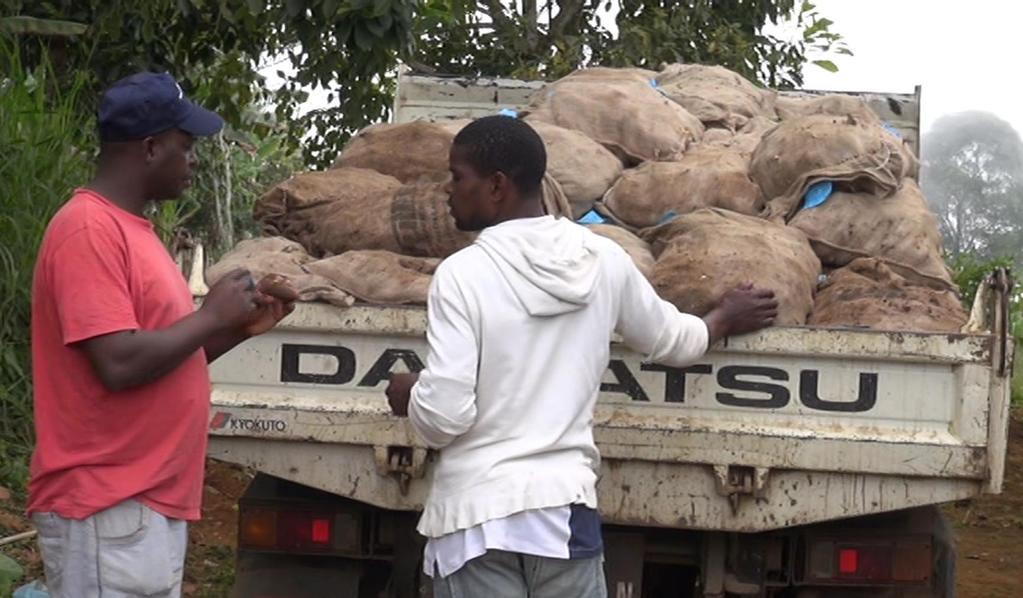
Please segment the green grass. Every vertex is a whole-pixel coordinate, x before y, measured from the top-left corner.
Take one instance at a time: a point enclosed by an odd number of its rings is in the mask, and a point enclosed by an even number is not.
[[[0,53],[6,63],[13,65],[5,78],[0,78],[0,104],[3,114],[0,123],[0,236],[0,310],[3,316],[0,320],[0,484],[21,493],[27,477],[26,458],[30,451],[33,437],[32,418],[30,348],[30,315],[32,272],[38,247],[47,222],[68,197],[73,188],[88,179],[90,171],[92,141],[88,119],[77,111],[83,78],[67,86],[57,86],[52,71],[45,66],[30,71],[22,68],[15,52],[5,39],[0,38]]]
[[[185,568],[185,582],[190,585],[194,584],[193,589],[193,595],[197,598],[221,598],[228,596],[235,580],[235,557],[234,550],[228,546],[205,546],[194,543],[190,545]]]

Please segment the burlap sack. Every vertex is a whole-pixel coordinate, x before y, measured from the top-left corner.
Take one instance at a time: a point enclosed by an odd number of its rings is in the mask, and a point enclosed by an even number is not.
[[[870,193],[883,197],[895,192],[909,168],[897,139],[878,125],[865,123],[850,116],[842,117],[815,115],[783,122],[766,134],[752,156],[750,173],[753,180],[759,184],[768,202],[766,218],[789,220],[800,207],[805,190],[815,182],[828,180],[836,183],[842,190]]]
[[[645,277],[649,278],[655,262],[652,252],[648,243],[636,235],[621,227],[612,225],[600,224],[586,226],[591,232],[610,239],[614,241],[626,251],[638,269]]]
[[[758,87],[740,75],[724,67],[689,64],[672,64],[663,68],[657,77],[658,85],[670,99],[678,103],[707,126],[718,126],[734,131],[738,130],[754,117],[775,118],[774,104],[776,93]]]
[[[723,146],[730,142],[735,136],[735,132],[729,129],[718,127],[707,127],[701,141],[700,145],[712,145],[718,147]]]
[[[545,173],[542,181],[541,190],[541,200],[545,213],[556,218],[573,217],[574,210],[559,182],[549,173]]]
[[[699,145],[677,162],[648,162],[623,174],[605,196],[603,203],[616,218],[637,229],[657,225],[670,211],[680,216],[702,208],[717,207],[751,215],[759,214],[764,206],[760,189],[748,176],[749,159],[734,151]]]
[[[450,147],[456,131],[451,130],[455,127],[424,121],[415,121],[401,124],[378,124],[365,128],[348,142],[332,168],[364,168],[395,177],[403,183],[415,182],[424,177],[433,180],[446,177],[449,169],[448,159]]]
[[[708,129],[705,133],[701,145],[730,150],[747,157],[751,156],[762,140],[764,135],[775,127],[778,123],[763,117],[755,117],[748,120],[745,125],[735,133],[720,128]]]
[[[966,324],[968,316],[954,292],[948,289],[935,289],[928,281],[898,274],[882,261],[871,258],[861,258],[840,269],[830,273],[827,281],[818,292],[813,312],[808,323],[815,326],[842,327],[867,327],[880,330],[930,332],[958,332]]]
[[[425,304],[432,275],[441,260],[437,259],[403,256],[391,252],[370,250],[366,251],[353,251],[309,263],[305,266],[309,271],[331,281],[335,285],[365,302],[382,305]]]
[[[692,142],[699,141],[704,129],[702,123],[683,108],[657,91],[648,83],[627,79],[606,79],[573,75],[550,85],[535,94],[526,110],[527,122],[545,122],[581,132],[606,147],[630,166],[646,160],[673,160],[679,158]]]
[[[573,218],[578,218],[591,209],[595,201],[601,198],[622,172],[622,163],[617,157],[603,146],[578,131],[567,129],[541,121],[534,121],[529,123],[544,140],[547,153],[547,171],[560,185],[568,201],[571,205]]]
[[[879,125],[883,124],[882,119],[860,98],[854,96],[839,94],[820,96],[813,95],[791,96],[779,96],[776,103],[776,109],[780,120],[790,120],[814,115],[851,116],[861,122]],[[894,135],[907,163],[905,177],[917,178],[919,174],[919,161],[909,144],[897,136]]]
[[[942,241],[937,222],[916,182],[906,178],[897,192],[890,197],[882,198],[867,194],[835,193],[823,205],[799,211],[788,224],[801,230],[810,238],[825,242],[814,246],[824,264],[833,267],[842,267],[850,261],[850,254],[882,258],[905,265],[927,275],[951,281],[949,272],[942,256]]]
[[[446,183],[421,182],[404,185],[395,193],[390,212],[390,220],[398,250],[394,252],[410,256],[444,258],[471,244],[475,238],[476,234],[458,230],[448,204],[448,195],[444,189]],[[571,216],[571,208],[555,178],[545,174],[541,190],[541,200],[546,212],[556,217]]]
[[[571,79],[576,80],[601,81],[629,81],[643,83],[648,85],[655,81],[659,73],[656,71],[640,68],[622,68],[600,67],[577,69],[559,81]]]
[[[445,182],[422,181],[402,185],[394,178],[364,169],[344,168],[322,172],[302,173],[275,187],[256,203],[255,214],[269,234],[278,234],[299,242],[315,257],[324,257],[349,251],[377,249],[424,257],[445,257],[471,243],[474,235],[457,230],[449,209]],[[560,214],[570,211],[564,198],[556,196],[557,189],[552,182],[548,187]]]
[[[775,110],[780,120],[785,121],[816,115],[835,116],[852,116],[862,123],[881,125],[882,121],[872,109],[861,99],[855,96],[840,94],[822,95],[796,95],[792,93],[778,96],[775,102]]]
[[[297,173],[287,180],[274,186],[257,201],[254,207],[254,216],[263,226],[265,234],[283,236],[299,242],[314,256],[339,254],[352,249],[378,249],[401,251],[390,222],[392,198],[401,185],[397,179],[367,169],[344,168],[319,172]]]
[[[451,134],[452,139],[467,125],[473,121],[470,119],[451,119],[449,120],[443,120],[435,121],[435,124]],[[444,169],[448,169],[446,165]]]
[[[308,272],[305,267],[313,260],[299,243],[280,237],[269,237],[241,241],[218,262],[205,271],[206,283],[211,286],[236,268],[247,268],[255,279],[259,280],[268,274],[280,274],[288,277],[299,292],[299,301],[324,301],[334,305],[343,307],[350,306],[354,301],[354,297],[334,285],[327,279]]]
[[[678,218],[670,223],[645,231],[643,236],[651,242],[656,261],[650,280],[660,296],[677,306],[680,310],[702,316],[711,310],[728,290],[745,283],[773,290],[779,302],[777,325],[803,325],[813,306],[813,296],[821,266],[804,235],[798,230],[757,218],[717,209],[704,209]]]
[[[390,210],[389,219],[397,249],[387,249],[393,252],[410,256],[443,258],[471,244],[476,235],[458,230],[449,210],[448,195],[444,189],[446,183],[434,182],[420,182],[402,185],[394,195]],[[373,247],[358,247],[354,249],[378,249]]]

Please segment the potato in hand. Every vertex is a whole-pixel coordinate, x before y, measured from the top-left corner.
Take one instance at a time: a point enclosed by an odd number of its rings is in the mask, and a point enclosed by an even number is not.
[[[289,278],[283,275],[270,273],[263,277],[258,283],[257,288],[259,292],[281,300],[285,302],[292,302],[299,299],[299,293],[292,284]]]

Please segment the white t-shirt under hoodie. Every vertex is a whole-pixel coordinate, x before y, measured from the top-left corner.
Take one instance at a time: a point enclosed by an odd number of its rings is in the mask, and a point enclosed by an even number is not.
[[[678,367],[687,365],[707,351],[709,333],[703,321],[661,300],[621,247],[568,220],[546,216],[508,221],[482,231],[473,245],[447,258],[436,270],[428,297],[428,339],[430,350],[425,367],[412,391],[408,413],[412,426],[431,448],[440,449],[430,493],[418,529],[427,538],[439,538],[526,511],[577,504],[597,508],[596,484],[600,458],[592,434],[594,407],[609,358],[611,337],[616,331],[628,346],[647,356],[647,361]]]

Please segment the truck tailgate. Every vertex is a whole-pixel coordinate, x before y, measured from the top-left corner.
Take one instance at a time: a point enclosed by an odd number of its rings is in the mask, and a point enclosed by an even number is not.
[[[642,356],[615,344],[595,418],[595,436],[603,458],[600,488],[601,512],[608,523],[741,531],[757,531],[954,500],[1001,489],[1008,402],[1007,373],[992,366],[998,351],[991,335],[927,334],[775,327],[756,334],[730,339],[687,369],[644,364]],[[418,509],[425,498],[432,456],[417,440],[405,420],[391,416],[383,393],[389,373],[419,368],[426,358],[425,310],[360,306],[347,309],[304,303],[277,329],[242,345],[215,362],[210,455],[253,466],[264,472],[386,508]]]

